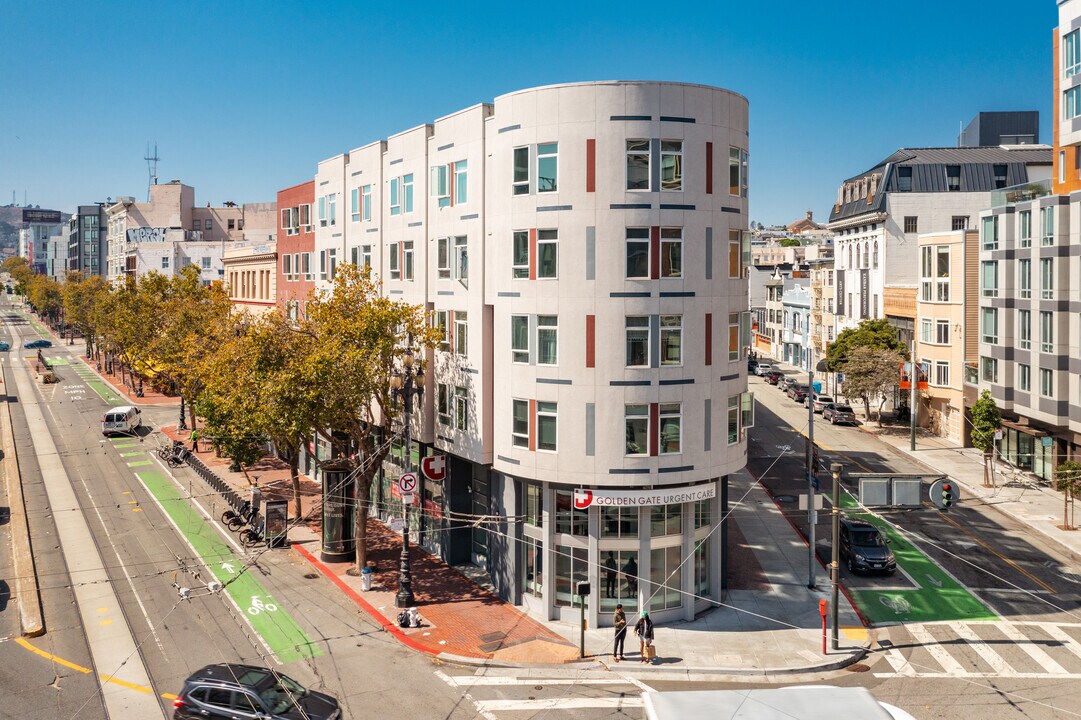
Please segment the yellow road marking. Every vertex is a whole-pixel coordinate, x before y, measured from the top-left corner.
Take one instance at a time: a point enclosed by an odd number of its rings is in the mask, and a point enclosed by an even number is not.
[[[68,661],[53,654],[35,647],[24,638],[15,638],[16,643],[35,654],[63,666],[84,674],[90,674],[93,670]],[[107,675],[100,675],[99,680],[144,693],[149,694],[153,692],[151,688],[132,683]],[[174,701],[178,696],[170,693],[162,693],[161,698]]]
[[[109,608],[105,607],[104,607],[96,609],[98,610],[96,611],[100,613],[108,612]]]
[[[113,620],[111,619],[107,619],[100,621],[99,625],[106,626],[112,624]]]
[[[1054,589],[1047,585],[1018,565],[1017,563],[1002,555],[980,538],[951,518],[945,513],[940,513],[940,516],[948,522],[963,532],[991,553],[1008,564],[1029,579],[1036,583],[1048,592],[1055,593]]]
[[[142,510],[141,508],[135,507],[137,508],[132,508],[132,511],[135,512],[141,512]]]
[[[842,626],[840,629],[844,636],[848,639],[854,641],[862,642],[868,640],[868,631],[866,627],[852,626]]]

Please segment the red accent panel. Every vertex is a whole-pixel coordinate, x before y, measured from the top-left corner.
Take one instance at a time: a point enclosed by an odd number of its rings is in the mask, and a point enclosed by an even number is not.
[[[537,276],[537,229],[532,227],[529,231],[529,280],[535,280]]]
[[[596,140],[591,138],[586,140],[586,192],[595,192],[596,160]]]
[[[713,142],[706,142],[706,194],[713,194]]]
[[[533,398],[528,401],[529,405],[529,425],[528,448],[531,452],[536,450],[536,402]]]
[[[595,315],[587,315],[586,318],[586,368],[595,368]]]
[[[712,314],[708,312],[705,316],[705,365],[709,367],[712,363]]]
[[[659,453],[659,407],[658,403],[650,403],[649,412],[649,424],[650,430],[649,447],[651,456],[657,456]]]
[[[660,261],[660,226],[652,226],[650,234],[650,255],[651,279],[659,279]]]

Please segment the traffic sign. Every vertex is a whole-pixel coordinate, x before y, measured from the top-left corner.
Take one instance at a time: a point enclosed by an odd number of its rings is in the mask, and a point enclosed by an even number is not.
[[[415,497],[415,493],[410,492],[401,493],[402,505],[410,505],[414,504]]]
[[[399,491],[403,494],[411,493],[415,491],[417,487],[417,477],[415,473],[410,472],[408,473],[403,473],[398,480],[398,485]]]
[[[446,459],[445,455],[436,455],[423,458],[421,462],[421,468],[425,477],[434,481],[442,481],[446,475]]]

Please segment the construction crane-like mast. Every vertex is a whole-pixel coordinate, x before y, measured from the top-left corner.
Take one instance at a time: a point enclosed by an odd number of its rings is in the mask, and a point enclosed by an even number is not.
[[[158,149],[155,141],[152,155],[150,151],[150,144],[148,140],[146,154],[144,158],[148,165],[148,172],[149,176],[148,183],[147,203],[150,201],[150,197],[151,187],[157,183],[157,164],[160,159],[158,155]]]

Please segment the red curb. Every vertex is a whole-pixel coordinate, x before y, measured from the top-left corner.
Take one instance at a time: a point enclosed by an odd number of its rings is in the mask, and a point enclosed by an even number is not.
[[[392,622],[370,604],[324,564],[313,555],[298,544],[294,543],[291,547],[296,551],[340,589],[374,619],[378,622],[401,643],[417,651],[431,655],[438,655],[441,651],[425,646],[404,633]]]

